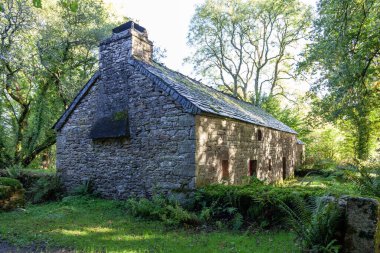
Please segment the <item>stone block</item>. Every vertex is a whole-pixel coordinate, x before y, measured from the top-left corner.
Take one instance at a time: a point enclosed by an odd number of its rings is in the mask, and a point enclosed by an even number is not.
[[[367,198],[346,196],[341,199],[345,201],[346,225],[346,229],[344,239],[344,252],[351,253],[369,253],[380,252],[379,241],[379,204],[378,200]]]

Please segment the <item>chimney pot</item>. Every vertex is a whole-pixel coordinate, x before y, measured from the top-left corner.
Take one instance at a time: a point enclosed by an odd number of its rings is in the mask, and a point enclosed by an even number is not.
[[[139,25],[132,21],[128,21],[128,22],[121,25],[113,29],[113,33],[119,33],[125,31],[129,29],[134,29],[142,33],[146,33],[147,32],[145,28]]]

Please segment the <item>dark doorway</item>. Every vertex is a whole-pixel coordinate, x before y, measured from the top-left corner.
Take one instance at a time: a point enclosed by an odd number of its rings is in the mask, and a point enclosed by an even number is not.
[[[286,179],[287,175],[286,157],[284,157],[282,158],[283,170],[283,179]]]
[[[252,176],[257,177],[257,160],[250,160],[249,163],[249,176]]]
[[[229,164],[228,160],[222,160],[222,179],[224,180],[228,180],[229,178]]]

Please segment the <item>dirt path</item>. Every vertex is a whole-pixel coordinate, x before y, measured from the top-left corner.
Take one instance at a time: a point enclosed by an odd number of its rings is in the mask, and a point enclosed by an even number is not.
[[[43,253],[41,252],[50,253],[72,253],[73,251],[65,249],[53,249],[45,250],[47,249],[43,246],[37,246],[35,245],[27,247],[15,247],[15,246],[3,241],[0,241],[0,253],[36,253],[34,252]]]
[[[18,250],[18,248],[7,243],[2,241],[0,241],[0,253],[4,253],[13,252],[11,253],[15,252],[20,253],[28,252],[26,248],[25,249],[19,248]],[[29,250],[31,250],[30,248]]]

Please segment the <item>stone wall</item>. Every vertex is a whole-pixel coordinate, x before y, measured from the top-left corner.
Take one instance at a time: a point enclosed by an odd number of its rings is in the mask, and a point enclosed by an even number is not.
[[[278,131],[263,127],[257,126],[239,121],[210,116],[201,116],[197,115],[196,121],[196,185],[200,186],[211,183],[217,183],[223,181],[223,160],[228,162],[228,178],[225,179],[231,184],[240,184],[249,174],[250,160],[257,161],[257,172],[256,176],[260,179],[266,179],[270,181],[278,181],[285,177],[293,176],[296,159],[296,135]],[[258,133],[259,129],[262,133],[262,141],[258,140]],[[286,168],[285,175],[283,171],[284,164]]]
[[[345,196],[340,198],[340,202],[343,207],[345,215],[345,226],[343,248],[343,252],[352,253],[367,253],[380,252],[380,245],[379,238],[380,240],[379,217],[379,205],[378,201],[374,199],[358,197]]]
[[[74,111],[57,135],[57,170],[65,186],[69,190],[73,189],[86,180],[90,180],[94,183],[95,189],[102,196],[108,198],[124,198],[134,195],[142,196],[151,194],[155,189],[164,191],[180,188],[193,188],[195,180],[195,119],[193,115],[183,112],[181,106],[175,103],[157,88],[151,81],[134,70],[132,66],[125,65],[125,72],[119,73],[127,76],[117,78],[127,82],[120,81],[112,85],[124,85],[119,88],[125,91],[123,99],[127,99],[127,111],[129,116],[130,138],[124,139],[93,140],[89,138],[91,128],[97,117],[98,103],[105,95],[101,92],[102,83],[95,85]]]
[[[305,159],[305,145],[303,144],[296,144],[296,167],[298,167],[302,165]]]
[[[185,111],[181,105],[174,101],[150,79],[136,70],[131,63],[132,56],[149,63],[152,56],[152,44],[148,39],[146,32],[140,32],[132,28],[126,30],[120,29],[100,44],[99,78],[97,82],[77,106],[64,125],[57,133],[57,170],[66,188],[71,190],[88,180],[92,181],[97,192],[104,197],[113,198],[124,198],[134,195],[149,195],[155,190],[168,191],[174,189],[192,189],[197,185],[220,182],[224,176],[227,181],[234,184],[242,183],[252,165],[252,161],[256,161],[258,178],[274,181],[293,175],[296,156],[295,135],[260,127],[234,120],[228,120],[210,116],[196,116]],[[114,119],[118,115],[128,115],[129,132],[118,136],[129,136],[122,138],[108,138],[116,135],[97,135],[93,138],[104,138],[93,140],[89,136],[94,124],[104,126],[103,119]],[[262,131],[263,140],[257,140],[258,130]],[[222,169],[223,164],[225,169],[223,176]],[[126,130],[122,125],[121,130]]]

